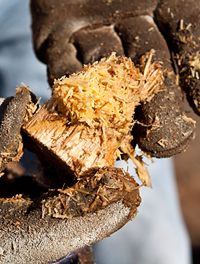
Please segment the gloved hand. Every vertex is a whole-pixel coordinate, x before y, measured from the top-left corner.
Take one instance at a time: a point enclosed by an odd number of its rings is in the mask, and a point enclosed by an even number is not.
[[[82,65],[97,60],[113,51],[120,55],[131,57],[134,62],[138,63],[141,56],[152,49],[156,50],[154,60],[162,62],[165,80],[164,79],[165,88],[156,95],[151,102],[141,105],[136,111],[134,118],[138,121],[133,130],[134,139],[141,149],[152,156],[159,157],[168,157],[176,154],[184,150],[194,136],[195,122],[185,115],[183,105],[183,89],[186,93],[188,101],[196,113],[200,115],[199,74],[199,55],[198,50],[200,42],[199,38],[200,24],[198,17],[200,13],[198,2],[191,0],[182,1],[178,0],[161,1],[157,0],[151,1],[122,1],[118,0],[98,1],[90,0],[86,1],[54,0],[31,0],[33,38],[35,51],[39,59],[47,64],[49,84],[52,84],[54,79],[62,76],[71,74],[81,69]]]
[[[0,131],[1,135],[0,142],[0,172],[4,170],[0,177],[0,255],[0,263],[18,263],[22,264],[29,263],[50,263],[70,254],[86,245],[90,245],[109,236],[123,226],[136,215],[138,207],[141,201],[139,194],[139,187],[135,180],[126,173],[122,169],[105,166],[102,168],[93,168],[82,178],[74,184],[69,187],[63,182],[57,185],[56,178],[58,179],[60,175],[50,168],[47,173],[40,167],[35,169],[20,176],[10,173],[6,173],[5,167],[10,161],[19,159],[23,153],[23,143],[27,146],[34,143],[29,142],[21,128],[30,120],[31,116],[36,114],[37,105],[35,96],[31,93],[29,88],[21,86],[17,88],[17,92],[13,97],[0,100]],[[94,259],[90,255],[87,248],[85,250],[77,252],[79,261],[78,263],[94,263]],[[41,147],[42,156],[49,160],[48,152]],[[72,263],[73,257],[67,258],[65,262],[59,261],[55,263]],[[50,167],[52,162],[46,163],[41,161],[42,166]],[[60,168],[62,161],[57,160],[57,167]],[[65,171],[65,180],[69,177],[67,169]],[[52,174],[54,178],[52,182]]]

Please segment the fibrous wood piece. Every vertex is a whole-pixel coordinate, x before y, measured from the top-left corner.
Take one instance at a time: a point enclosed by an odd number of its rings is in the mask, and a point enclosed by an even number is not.
[[[135,67],[131,60],[125,57],[115,57],[114,53],[110,57],[92,65],[85,66],[82,72],[72,75],[68,78],[64,77],[59,80],[56,80],[53,88],[53,96],[23,128],[24,133],[28,138],[31,149],[37,148],[36,155],[48,157],[56,168],[56,162],[60,164],[59,171],[64,167],[67,169],[69,175],[79,177],[85,174],[87,170],[93,167],[114,166],[115,160],[119,157],[122,152],[132,159],[137,166],[138,162],[135,158],[135,153],[130,143],[132,139],[131,132],[134,122],[133,118],[136,106],[151,100],[156,92],[160,89],[163,81],[161,65],[155,63],[151,64],[151,58],[153,53],[151,52],[146,58],[145,63],[139,68]],[[143,165],[139,170],[137,170],[139,178],[147,185],[150,185],[149,175],[145,169],[141,172]],[[34,142],[31,147],[30,141]],[[41,148],[43,153],[39,153]]]
[[[79,123],[71,125],[67,125],[68,121],[67,117],[54,111],[53,113],[49,109],[49,105],[51,102],[43,105],[39,112],[28,122],[24,128],[24,130],[34,142],[37,145],[41,148],[45,148],[43,151],[47,150],[49,159],[54,163],[55,161],[55,156],[63,162],[63,167],[69,166],[75,175],[79,176],[92,167],[113,166],[117,156],[116,152],[119,147],[119,143],[122,137],[118,132],[111,128],[105,131],[105,134],[110,137],[102,147],[102,139],[103,135],[102,130],[88,127],[83,124]],[[57,170],[63,170],[60,166]]]

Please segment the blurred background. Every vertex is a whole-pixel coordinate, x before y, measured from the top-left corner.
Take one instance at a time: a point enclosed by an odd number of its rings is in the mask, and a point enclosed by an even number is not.
[[[193,264],[200,264],[200,117],[194,114],[188,104],[185,101],[185,110],[188,116],[192,117],[196,122],[196,135],[195,140],[192,141],[187,149],[187,151],[178,155],[174,156],[177,182],[182,210],[185,222],[189,232],[191,238],[193,253]]]

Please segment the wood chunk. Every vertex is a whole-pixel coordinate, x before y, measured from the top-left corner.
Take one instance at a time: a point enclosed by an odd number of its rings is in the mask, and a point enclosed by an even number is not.
[[[150,52],[144,57],[140,68],[136,67],[131,60],[125,57],[116,57],[114,53],[108,58],[104,58],[100,62],[96,62],[92,65],[85,66],[81,72],[71,75],[69,78],[65,77],[55,81],[52,98],[36,113],[28,123],[23,126],[23,132],[28,143],[25,147],[34,152],[46,167],[53,165],[59,175],[65,178],[81,177],[91,168],[107,166],[114,166],[114,162],[120,156],[122,152],[132,159],[137,167],[138,162],[135,158],[135,152],[131,145],[132,138],[131,131],[136,121],[133,120],[135,109],[141,102],[145,103],[151,101],[155,94],[160,88],[163,81],[163,72],[160,65],[156,63],[150,63],[154,52]],[[150,185],[149,176],[145,169],[141,173],[141,169],[135,171],[140,173],[139,177],[144,180],[145,184]],[[142,174],[147,175],[141,178]]]
[[[79,176],[92,167],[113,166],[117,156],[117,150],[119,146],[119,141],[122,136],[113,129],[106,130],[105,135],[109,136],[108,140],[102,148],[102,142],[103,132],[100,130],[84,126],[83,124],[79,123],[72,125],[65,125],[68,123],[68,119],[63,115],[59,114],[55,111],[49,111],[49,103],[45,103],[38,113],[23,127],[23,131],[28,137],[30,141],[28,148],[31,149],[35,149],[37,145],[42,152],[42,153],[36,152],[40,159],[48,158],[50,162],[54,163],[56,167],[58,167],[59,172],[66,170],[71,176],[73,175]],[[61,164],[62,160],[62,167],[56,165],[56,163]]]

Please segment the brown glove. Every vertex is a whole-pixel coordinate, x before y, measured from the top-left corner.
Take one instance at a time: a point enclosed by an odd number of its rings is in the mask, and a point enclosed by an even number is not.
[[[138,121],[133,130],[133,135],[142,150],[155,157],[169,157],[184,150],[194,135],[195,122],[185,115],[183,107],[183,93],[179,85],[186,91],[189,101],[195,112],[199,114],[199,92],[198,67],[199,23],[198,16],[200,12],[197,1],[188,0],[183,2],[177,1],[126,1],[122,2],[118,0],[108,1],[99,1],[89,0],[84,2],[64,0],[60,1],[52,0],[48,1],[31,0],[33,38],[35,51],[39,59],[47,64],[49,83],[52,84],[54,79],[64,75],[68,75],[81,69],[82,65],[97,60],[113,51],[120,55],[124,54],[137,63],[142,55],[151,49],[155,50],[154,60],[162,62],[165,79],[165,89],[157,94],[150,103],[142,104],[137,110],[134,118]]]
[[[106,166],[97,168],[91,168],[84,177],[75,183],[71,183],[70,187],[67,186],[66,182],[69,177],[69,166],[65,166],[65,181],[60,183],[55,180],[59,177],[60,168],[63,161],[56,159],[56,164],[58,172],[56,175],[56,169],[52,170],[48,151],[43,146],[37,151],[43,154],[43,159],[40,164],[48,170],[44,171],[36,168],[32,171],[19,176],[5,169],[8,162],[19,159],[23,153],[23,144],[25,143],[27,147],[35,144],[27,139],[21,132],[21,128],[36,115],[37,105],[35,98],[28,87],[18,87],[15,96],[4,100],[0,100],[0,131],[2,136],[0,139],[0,172],[4,170],[0,177],[0,263],[14,263],[18,264],[33,263],[49,263],[61,258],[81,248],[101,240],[115,232],[123,226],[135,216],[137,212],[137,208],[140,204],[139,187],[134,179],[121,169]],[[94,259],[89,262],[85,262],[88,258],[82,251],[77,254],[83,259],[77,263],[94,263]],[[60,121],[49,119],[50,123]],[[44,158],[50,162],[43,163]],[[45,119],[42,125],[45,130]],[[55,115],[55,111],[50,113]]]

